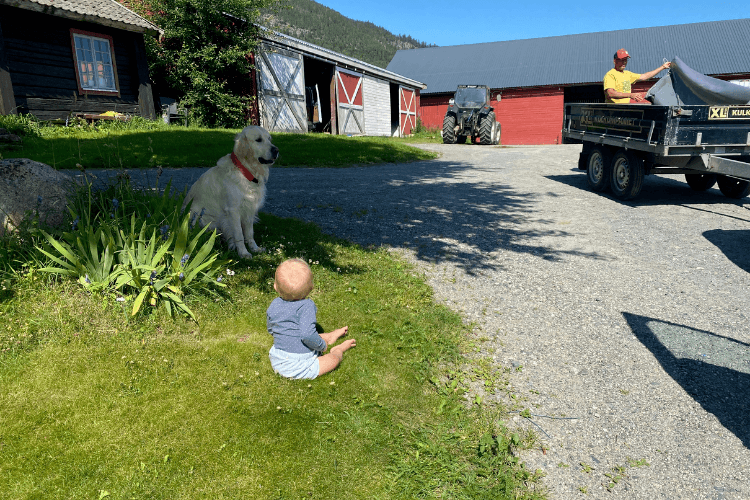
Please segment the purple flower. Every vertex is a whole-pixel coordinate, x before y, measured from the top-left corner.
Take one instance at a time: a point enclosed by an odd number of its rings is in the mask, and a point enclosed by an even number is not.
[[[190,254],[185,254],[181,259],[180,263],[181,263],[182,266],[184,266],[188,260],[190,256],[188,255]]]
[[[223,276],[220,275],[217,279],[217,283],[218,281],[219,283],[223,280]]]
[[[113,206],[115,211],[118,210],[119,206],[119,201],[115,198],[112,199]]]
[[[181,281],[185,280],[184,279],[184,273],[180,272],[179,275],[180,282]]]
[[[168,238],[169,225],[167,224],[159,228],[162,236],[162,239],[165,240]]]
[[[156,278],[157,274],[157,273],[155,270],[151,272],[150,279],[150,284],[153,284],[153,280]]]

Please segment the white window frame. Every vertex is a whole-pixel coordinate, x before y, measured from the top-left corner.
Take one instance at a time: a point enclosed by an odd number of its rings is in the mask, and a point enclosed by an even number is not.
[[[113,47],[113,41],[111,36],[71,29],[71,40],[79,94],[112,95],[120,96],[119,85]],[[79,47],[79,42],[88,42],[88,47]]]

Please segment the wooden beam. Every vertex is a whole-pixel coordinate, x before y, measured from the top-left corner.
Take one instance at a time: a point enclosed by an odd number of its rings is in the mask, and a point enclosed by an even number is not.
[[[330,124],[331,122],[330,131],[331,135],[335,135],[338,134],[337,114],[338,104],[337,106],[338,98],[338,90],[336,70],[335,64],[332,68],[330,88],[330,97],[331,117]]]
[[[151,83],[148,70],[148,64],[146,56],[144,40],[142,35],[133,35],[138,79],[138,100],[140,108],[140,114],[143,118],[152,119],[156,119],[156,112]]]
[[[15,98],[6,53],[1,22],[0,24],[0,115],[17,114]]]

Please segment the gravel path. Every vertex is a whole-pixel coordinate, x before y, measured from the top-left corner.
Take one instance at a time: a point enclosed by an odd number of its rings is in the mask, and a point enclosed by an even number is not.
[[[584,173],[575,169],[580,145],[501,148],[460,145],[424,145],[443,154],[434,161],[344,169],[273,169],[265,212],[316,222],[326,231],[362,244],[388,245],[417,265],[425,274],[438,299],[476,324],[476,337],[488,338],[479,355],[491,358],[498,367],[510,368],[515,401],[504,391],[484,395],[486,399],[518,404],[532,413],[531,419],[512,417],[515,425],[535,429],[548,451],[532,450],[523,457],[530,469],[542,469],[552,498],[699,499],[750,499],[750,250],[750,202],[724,198],[717,189],[696,194],[678,176],[648,177],[639,200],[625,203],[587,190]],[[191,184],[202,171],[164,171],[178,186]]]

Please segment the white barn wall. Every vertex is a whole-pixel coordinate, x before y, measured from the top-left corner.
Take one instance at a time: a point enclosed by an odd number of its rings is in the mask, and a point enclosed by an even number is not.
[[[364,77],[363,99],[365,118],[365,133],[369,136],[387,136],[391,135],[390,89],[389,82],[366,75]]]

